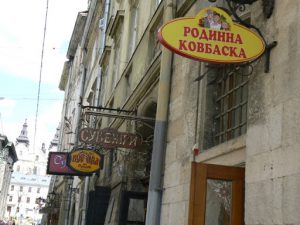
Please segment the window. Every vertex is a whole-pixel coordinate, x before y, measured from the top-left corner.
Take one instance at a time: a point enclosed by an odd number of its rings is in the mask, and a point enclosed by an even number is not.
[[[109,108],[113,108],[114,106],[114,98],[112,98],[109,104]],[[111,117],[108,117],[108,124],[110,124],[113,120]]]
[[[222,72],[222,76],[225,79],[222,79],[217,82],[218,88],[218,95],[216,101],[218,109],[218,112],[215,119],[216,121],[216,131],[215,138],[217,143],[221,143],[246,133],[247,117],[247,110],[248,88],[248,76],[244,76],[236,72],[236,68],[232,66],[225,66]]]
[[[37,193],[40,193],[40,188],[37,188]]]
[[[153,12],[155,12],[161,1],[162,0],[152,0],[152,8]]]
[[[198,163],[192,163],[192,175],[191,180],[189,210],[189,225],[216,225],[220,224],[229,225],[244,225],[244,184],[245,172],[244,168]]]
[[[130,30],[129,34],[130,36],[129,40],[128,59],[130,58],[134,51],[137,43],[138,31],[139,12],[139,1],[134,1],[134,2],[130,10]]]
[[[27,197],[26,202],[26,203],[30,203],[30,197]]]
[[[119,222],[118,224],[122,225],[126,225],[141,224],[139,225],[145,224],[145,218],[147,203],[147,192],[136,192],[124,191],[121,193],[120,210]]]
[[[35,161],[38,161],[39,160],[39,156],[37,154],[35,157]]]
[[[11,185],[11,191],[14,191],[14,185]]]
[[[107,24],[106,25],[106,20],[105,18],[101,18],[99,21],[99,30],[97,40],[98,38],[97,43],[97,47],[99,50],[98,54],[102,54],[105,42],[105,39],[104,32],[106,28]]]
[[[152,49],[150,53],[150,61],[152,61],[155,56],[161,51],[161,45],[158,39],[157,34],[159,29],[162,25],[162,18],[160,17],[152,28],[151,27],[150,34],[150,44],[151,48],[149,49]]]
[[[115,87],[120,77],[120,65],[122,64],[121,60],[121,43],[123,30],[124,10],[118,10],[116,14],[112,24],[108,26],[108,32],[111,37],[112,37],[113,41],[113,62],[112,62],[114,65],[112,69],[111,90],[112,91]]]
[[[87,101],[89,104],[90,105],[94,105],[94,96],[95,98],[94,93],[96,93],[92,90],[89,94],[87,100]],[[96,83],[95,81],[94,84]]]
[[[17,170],[16,168],[17,172],[20,172],[20,167],[21,166],[17,165]]]
[[[114,63],[113,69],[112,80],[112,85],[111,92],[114,89],[119,79],[119,75],[120,61],[120,43],[121,35],[118,35],[115,40],[114,49],[114,59],[113,63]]]
[[[20,186],[20,192],[23,192],[23,186]]]
[[[37,173],[37,167],[35,165],[33,169],[33,174],[36,175]]]
[[[9,196],[9,202],[11,202],[13,200],[13,196]]]
[[[111,201],[110,199],[107,211],[107,215],[105,219],[105,224],[110,223],[111,221],[112,214],[114,206],[114,202],[115,200],[113,196],[112,195]]]
[[[27,168],[27,173],[25,174],[30,175],[32,174],[32,168],[28,167],[30,168]]]
[[[93,68],[94,65],[96,56],[98,52],[98,42],[100,41],[96,41],[94,44],[94,45],[92,49],[92,57],[90,63],[90,64]]]
[[[116,10],[116,1],[112,1],[110,7],[110,15],[114,15]]]
[[[248,88],[248,84],[249,78],[247,74],[247,69],[244,69],[235,65],[223,65],[221,66],[209,66],[208,70],[210,70],[207,76],[207,106],[206,113],[207,117],[205,123],[205,129],[204,148],[208,148],[227,141],[246,133],[247,125],[247,110]]]
[[[118,158],[118,153],[116,148],[114,151],[113,149],[113,163],[117,162]]]
[[[105,102],[105,94],[107,90],[106,91],[107,78],[108,66],[104,65],[103,64],[102,71],[101,85],[100,92],[100,100],[99,98],[100,105],[105,105],[104,100]]]
[[[126,73],[125,78],[125,90],[124,88],[125,92],[124,99],[126,102],[126,100],[130,95],[132,90],[131,87],[131,67],[130,70]]]
[[[127,220],[129,223],[138,224],[138,223],[143,224],[143,223],[145,220],[146,204],[145,199],[136,199],[132,198],[130,199],[129,200],[128,215]]]
[[[19,204],[21,201],[21,197],[19,195],[18,200]]]
[[[31,192],[32,191],[32,187],[29,187],[28,190],[28,192]]]

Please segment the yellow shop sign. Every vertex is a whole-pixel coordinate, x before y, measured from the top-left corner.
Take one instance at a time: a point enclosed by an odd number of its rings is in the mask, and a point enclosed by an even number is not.
[[[239,24],[233,22],[231,17],[226,12],[219,8],[213,7],[209,7],[200,11],[194,18],[186,17],[180,18],[170,21],[161,27],[158,34],[159,41],[167,48],[176,53],[185,57],[202,61],[217,63],[235,63],[251,61],[257,58],[263,54],[265,50],[265,44],[262,38],[257,34],[251,30]]]
[[[98,171],[102,166],[103,156],[99,153],[95,151],[91,150],[85,150],[79,149],[81,150],[75,150],[73,151],[69,154],[68,165],[72,169],[78,172],[85,173],[92,173]]]

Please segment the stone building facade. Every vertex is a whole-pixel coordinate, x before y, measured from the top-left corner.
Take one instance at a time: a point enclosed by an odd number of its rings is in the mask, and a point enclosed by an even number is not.
[[[0,219],[4,220],[5,213],[7,209],[7,197],[9,190],[9,185],[11,180],[11,176],[13,171],[13,167],[14,163],[18,160],[17,154],[16,153],[14,144],[8,140],[6,136],[0,134]]]
[[[267,43],[279,43],[270,52],[270,59],[265,56],[245,67],[238,65],[220,65],[194,61],[173,53],[161,46],[157,38],[157,32],[164,23],[179,17],[193,17],[202,9],[210,5],[228,9],[227,1],[162,0],[144,1],[135,0],[101,1],[90,1],[84,23],[76,22],[69,48],[74,50],[74,54],[70,55],[67,69],[68,73],[63,73],[66,83],[80,92],[76,99],[80,100],[81,108],[70,107],[67,99],[64,109],[69,111],[63,122],[74,111],[78,118],[70,131],[74,136],[74,146],[85,145],[76,138],[81,128],[88,127],[99,129],[110,127],[122,132],[139,133],[145,142],[138,149],[106,148],[102,146],[91,146],[105,155],[104,167],[99,173],[88,178],[74,178],[73,184],[65,189],[69,193],[70,209],[60,220],[60,224],[70,224],[71,218],[75,218],[74,224],[103,224],[107,225],[122,224],[172,225],[217,224],[299,224],[299,170],[298,131],[299,83],[297,61],[299,57],[299,30],[298,14],[300,3],[292,0],[282,1],[255,1],[238,13],[241,18],[259,29]],[[61,135],[64,142],[68,137],[65,130]],[[71,74],[81,68],[74,79]],[[66,90],[66,97],[72,94],[71,89]],[[69,145],[64,151],[71,151],[74,147]],[[267,12],[273,8],[272,13]]]

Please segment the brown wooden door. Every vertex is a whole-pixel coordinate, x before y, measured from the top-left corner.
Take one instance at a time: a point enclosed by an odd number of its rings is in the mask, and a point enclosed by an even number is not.
[[[244,186],[245,172],[244,168],[215,165],[211,164],[198,163],[192,162],[192,168],[190,192],[189,217],[189,225],[244,225]]]

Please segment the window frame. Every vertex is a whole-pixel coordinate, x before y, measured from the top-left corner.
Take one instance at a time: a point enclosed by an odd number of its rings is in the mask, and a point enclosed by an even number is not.
[[[218,129],[214,135],[214,141],[216,144],[220,144],[240,136],[246,133],[247,129],[247,112],[248,94],[248,90],[249,76],[245,76],[237,73],[235,66],[228,65],[224,65],[220,71],[222,78],[217,81],[217,89],[218,95],[215,101],[216,106],[218,107],[219,111],[215,117],[214,120]],[[240,70],[244,70],[241,67]],[[216,76],[220,76],[219,74]]]
[[[241,137],[247,133],[248,111],[248,102],[249,98],[248,93],[250,79],[248,67],[244,68],[235,64],[231,65],[202,64],[201,67],[205,67],[209,68],[201,73],[207,73],[205,80],[206,86],[204,93],[205,109],[204,108],[205,116],[203,124],[203,133],[201,134],[203,138],[203,149],[207,150],[213,147],[229,141],[233,139]],[[229,116],[231,120],[228,120]]]
[[[129,43],[128,46],[129,47],[128,52],[128,59],[130,59],[130,58],[134,52],[135,49],[137,44],[138,36],[138,30],[139,14],[139,8],[140,1],[138,0],[131,6],[130,11],[130,22],[129,33],[131,38],[128,38]]]

